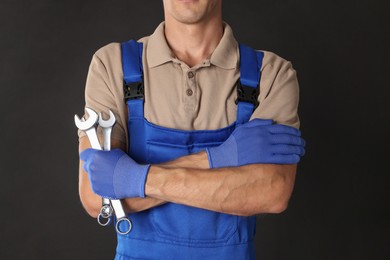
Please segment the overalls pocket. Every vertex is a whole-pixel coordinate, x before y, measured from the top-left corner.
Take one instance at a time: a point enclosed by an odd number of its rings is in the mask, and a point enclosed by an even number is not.
[[[234,235],[237,230],[237,223],[238,217],[231,215],[214,212],[197,208],[171,203],[167,203],[167,204],[151,209],[152,222],[158,236],[162,239],[177,243],[195,246],[207,247],[225,243]]]

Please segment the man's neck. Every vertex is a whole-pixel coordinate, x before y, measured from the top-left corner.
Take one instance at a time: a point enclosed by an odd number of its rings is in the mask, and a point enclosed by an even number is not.
[[[222,20],[218,17],[202,23],[196,24],[186,24],[180,23],[173,19],[165,19],[165,36],[171,49],[178,59],[186,63],[190,68],[201,63],[211,55],[219,43],[223,35],[223,27]]]

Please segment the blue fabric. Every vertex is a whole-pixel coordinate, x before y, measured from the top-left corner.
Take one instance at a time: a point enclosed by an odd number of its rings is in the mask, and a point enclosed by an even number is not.
[[[290,126],[273,124],[271,120],[255,119],[236,128],[230,137],[218,147],[211,147],[206,149],[210,165],[210,168],[215,168],[239,166],[258,163],[279,164],[295,164],[299,162],[300,158],[305,152],[305,141],[301,138],[301,134],[299,130]]]
[[[264,53],[259,51],[255,51],[251,48],[242,44],[239,45],[240,53],[240,83],[245,86],[255,88],[257,88],[259,84],[261,76],[261,70],[264,54]],[[237,118],[236,122],[238,126],[246,122],[248,122],[254,110],[254,104],[246,102],[239,102],[237,106]]]
[[[121,44],[122,61],[122,65],[124,77],[124,81],[127,83],[140,82],[142,81],[143,74],[142,55],[142,51],[143,45],[133,40],[128,41]]]
[[[129,137],[136,136],[139,138],[133,138],[129,145],[129,149],[132,150],[136,149],[139,151],[132,158],[136,161],[140,163],[144,163],[143,159],[146,152],[146,148],[143,144],[144,136],[143,121],[144,117],[143,112],[144,99],[139,99],[137,100],[129,100],[127,103],[129,114],[128,112],[128,117],[133,119],[130,121],[129,119],[128,132]],[[141,82],[143,81],[143,73],[142,54],[143,44],[132,40],[121,44],[122,58],[122,66],[123,70],[124,80],[127,84]]]
[[[146,162],[144,159],[146,155],[147,149],[148,148],[144,145],[145,135],[144,112],[143,108],[144,104],[144,100],[127,100],[128,114],[128,130],[129,150],[132,151],[137,150],[137,153],[133,153],[131,157],[138,163],[145,164]]]
[[[150,165],[141,165],[136,162],[120,149],[114,149],[110,151],[106,151],[91,149],[86,149],[80,154],[80,158],[84,161],[84,169],[88,173],[92,188],[94,192],[102,197],[113,199],[121,199],[135,197],[145,197],[145,193],[144,191],[146,179]]]
[[[257,88],[260,80],[260,70],[262,66],[263,54],[262,52],[256,52],[251,48],[242,44],[239,45],[240,53],[240,80],[241,84],[250,87]]]
[[[155,260],[229,260],[251,260],[255,259],[254,248],[254,244],[252,240],[245,243],[226,245],[221,248],[217,247],[206,247],[202,248],[198,247],[185,247],[185,250],[181,245],[170,243],[158,242],[145,239],[142,240],[128,239],[124,236],[123,241],[126,243],[134,245],[134,250],[130,256],[126,249],[119,244],[117,248],[117,253],[114,260],[138,260],[142,259]],[[223,257],[221,259],[220,249],[224,251]],[[149,250],[136,250],[146,248]],[[172,256],[172,252],[176,252],[176,254]]]
[[[173,203],[168,203],[140,212],[128,214],[133,223],[133,230],[128,235],[118,235],[118,242],[116,259],[255,259],[253,241],[256,223],[256,217],[243,217],[215,212]],[[221,145],[232,134],[236,127],[236,122],[222,129],[212,130],[201,130],[187,131],[162,127],[153,124],[144,119],[143,100],[130,100],[127,103],[128,109],[129,155],[139,163],[146,164],[162,163],[183,156]],[[250,112],[237,113],[237,122],[244,123],[248,121],[254,106]],[[122,59],[128,59],[123,64],[137,62],[136,57],[123,54]],[[137,78],[138,83],[139,76],[132,77],[129,72],[124,72],[126,78]],[[142,56],[138,50],[139,55],[138,60]],[[128,68],[124,64],[124,69]]]
[[[254,104],[246,102],[239,102],[237,105],[237,118],[236,123],[237,125],[241,125],[245,123],[246,122],[248,122],[254,110]]]

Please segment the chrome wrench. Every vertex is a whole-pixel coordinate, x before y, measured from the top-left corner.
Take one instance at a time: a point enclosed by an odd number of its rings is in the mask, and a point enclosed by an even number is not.
[[[99,150],[102,150],[98,139],[95,127],[98,121],[98,116],[96,112],[89,108],[85,109],[89,116],[88,120],[80,119],[76,114],[74,118],[75,123],[78,128],[86,133],[89,139],[92,148]],[[119,234],[125,234],[129,233],[132,227],[132,223],[127,217],[122,207],[120,200],[112,200],[112,205],[114,209],[116,217],[117,217],[116,230]],[[127,222],[129,227],[126,231],[121,231],[119,225],[123,220]],[[102,223],[106,226],[109,222],[108,220],[107,223]],[[98,222],[102,225],[99,218],[98,217]]]
[[[78,128],[86,133],[89,139],[92,148],[99,150],[102,150],[97,136],[96,129],[96,125],[98,121],[98,116],[96,112],[89,108],[86,108],[86,112],[88,113],[89,117],[85,122],[85,118],[80,119],[76,114],[75,117],[75,123]],[[107,226],[110,222],[110,221],[109,217],[105,218],[103,218],[102,214],[100,214],[97,218],[98,223],[102,226]],[[103,219],[108,219],[104,223]],[[107,212],[108,215],[111,212]]]
[[[117,219],[116,227],[116,231],[120,234],[126,234],[130,232],[132,228],[132,223],[127,217],[124,211],[120,200],[110,200],[103,197],[103,205],[100,213],[103,218],[111,216],[112,212],[112,208],[114,209],[115,215]],[[99,126],[101,127],[103,134],[103,144],[104,150],[109,151],[111,148],[111,136],[112,128],[116,122],[115,116],[110,109],[109,114],[110,116],[108,120],[104,120],[101,113],[99,113]],[[120,222],[127,222],[127,228],[124,232],[120,230]],[[105,214],[108,213],[110,214]]]
[[[101,147],[96,133],[96,129],[95,127],[98,121],[98,116],[96,112],[89,108],[87,108],[85,109],[89,116],[87,120],[83,119],[80,119],[76,114],[74,118],[75,122],[75,123],[78,128],[86,133],[89,139],[92,148],[96,149],[101,150]]]
[[[111,132],[112,128],[116,121],[114,114],[110,111],[109,110],[110,118],[107,120],[103,120],[102,113],[99,113],[99,117],[98,121],[99,125],[102,129],[103,135],[103,149],[107,151],[111,150]],[[98,219],[99,224],[105,223],[102,225],[104,226],[111,222],[111,217],[113,212],[113,208],[111,204],[110,199],[104,198],[102,198],[102,207],[99,214]],[[103,219],[107,219],[107,222],[102,222]]]

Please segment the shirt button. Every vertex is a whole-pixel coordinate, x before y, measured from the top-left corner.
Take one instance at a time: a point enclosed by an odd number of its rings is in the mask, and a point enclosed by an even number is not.
[[[191,70],[189,73],[188,71],[188,76],[189,78],[193,78],[194,76],[194,74]]]
[[[191,89],[187,89],[186,92],[187,96],[192,96],[193,95],[193,91]]]

